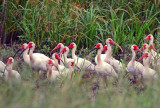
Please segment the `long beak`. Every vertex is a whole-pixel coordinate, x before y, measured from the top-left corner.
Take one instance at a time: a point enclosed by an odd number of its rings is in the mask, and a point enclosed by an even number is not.
[[[61,60],[64,65],[65,67],[65,62],[64,64],[63,60]]]
[[[21,49],[18,49],[13,57],[14,59],[17,54]]]
[[[123,53],[123,50],[120,45],[119,46],[116,42],[112,41],[112,44],[114,44],[120,48]]]
[[[61,48],[57,45],[51,52],[50,50],[50,56],[52,52],[59,48]]]
[[[150,45],[150,49],[153,49],[156,53],[156,50],[154,46],[152,45]]]
[[[147,55],[145,55],[149,53],[144,53],[138,60],[139,61],[145,57],[147,57]]]
[[[63,49],[57,54],[61,54],[66,50]]]
[[[78,69],[81,69],[76,65],[75,63],[75,67]]]
[[[138,47],[136,50],[142,53],[142,52]]]
[[[27,49],[23,49],[19,55],[20,58],[21,54]]]
[[[88,53],[87,51],[86,56],[88,56],[91,52],[95,50],[95,48],[91,49]]]

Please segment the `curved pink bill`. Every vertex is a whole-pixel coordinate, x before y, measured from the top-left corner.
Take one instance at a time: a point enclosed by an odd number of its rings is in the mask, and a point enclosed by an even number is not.
[[[55,53],[55,58],[59,60],[62,60],[57,53],[56,55]]]
[[[81,69],[76,65],[75,63],[75,67],[78,69]]]
[[[74,62],[71,62],[71,66],[74,66],[78,69],[80,69],[78,65],[77,67],[76,63],[75,65]]]
[[[66,48],[64,48],[58,53],[61,54],[66,51]]]
[[[149,35],[145,37],[144,40],[150,40],[150,35]]]
[[[140,51],[138,52],[142,52],[137,46],[135,50]]]
[[[138,60],[139,61],[145,57],[148,57],[148,53],[144,53]]]
[[[103,48],[102,52],[106,51],[107,50],[107,46],[106,44]]]
[[[51,53],[57,49],[61,48],[62,47],[58,44],[51,52],[50,50],[50,56],[51,54]]]
[[[156,53],[156,50],[154,46],[152,45],[150,45],[150,49],[153,49]]]
[[[119,45],[115,42],[112,40],[110,43],[114,44],[120,48],[123,53],[123,50],[120,45]]]

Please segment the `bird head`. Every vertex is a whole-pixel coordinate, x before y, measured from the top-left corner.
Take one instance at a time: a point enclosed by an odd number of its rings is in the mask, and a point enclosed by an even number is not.
[[[140,52],[142,52],[138,47],[137,45],[133,45],[132,44],[131,49],[136,50]]]
[[[110,43],[115,45],[118,46],[121,50],[123,53],[123,50],[120,45],[115,42],[110,38],[109,37],[106,41],[107,46],[109,43],[110,45]]]

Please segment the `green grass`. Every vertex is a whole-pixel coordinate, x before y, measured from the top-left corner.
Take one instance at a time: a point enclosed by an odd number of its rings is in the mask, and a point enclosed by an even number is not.
[[[160,100],[159,96],[160,94],[160,90],[159,86],[160,84],[160,80],[158,80],[153,84],[151,84],[141,90],[142,86],[137,85],[130,85],[130,80],[129,82],[128,77],[124,77],[122,74],[119,76],[119,80],[117,84],[113,84],[114,80],[110,79],[106,84],[102,79],[95,76],[91,79],[82,79],[81,77],[84,72],[82,71],[75,73],[71,81],[63,78],[59,81],[55,81],[54,83],[50,83],[47,79],[44,80],[40,79],[39,82],[41,88],[37,89],[35,84],[36,76],[35,78],[36,73],[20,59],[16,58],[13,69],[18,70],[21,75],[22,80],[20,84],[16,84],[12,82],[6,82],[0,79],[0,106],[10,108],[26,108],[30,107],[37,108],[51,107],[62,108],[66,107],[73,108],[77,107],[80,108],[88,108],[90,107],[95,108],[99,107],[104,108],[108,107],[113,108],[117,107],[122,108],[152,108],[159,108]],[[6,63],[8,56],[12,55],[14,51],[13,48],[5,48],[0,51],[1,57],[3,57],[3,61]],[[93,97],[92,89],[97,83],[100,88],[95,91]],[[62,83],[60,82],[65,81]]]
[[[45,0],[40,1],[36,0],[23,0],[21,1],[17,0],[17,2],[13,0],[14,1],[8,2],[8,6],[5,25],[4,28],[3,39],[6,40],[9,33],[12,39],[7,39],[11,42],[15,35],[21,39],[17,42],[24,42],[33,41],[37,44],[37,49],[42,49],[43,52],[51,50],[57,43],[61,42],[67,45],[71,42],[75,42],[78,46],[79,49],[83,47],[92,48],[96,43],[100,42],[105,43],[106,38],[110,37],[124,48],[128,49],[128,45],[135,44],[141,45],[143,43],[142,40],[146,34],[154,34],[154,37],[157,38],[160,30],[160,8],[159,6],[160,2],[156,0],[151,1],[149,0],[138,0],[140,1],[134,0],[130,1],[126,0],[118,0],[115,2],[114,0],[104,1],[103,0],[95,1],[87,0],[89,1],[69,0],[65,1],[57,0],[53,0],[55,1],[49,0],[45,1]],[[18,32],[17,36],[14,32]]]
[[[85,55],[82,51],[86,52],[94,46],[95,44],[100,42],[105,44],[105,40],[109,37],[113,38],[114,41],[121,45],[127,54],[124,55],[124,58],[128,57],[130,47],[132,44],[136,44],[140,47],[143,42],[144,35],[153,34],[155,38],[155,45],[157,49],[159,48],[160,34],[160,2],[157,0],[101,0],[96,1],[90,0],[39,0],[10,0],[8,4],[5,22],[3,32],[3,42],[7,42],[14,45],[14,47],[6,47],[0,50],[0,59],[6,63],[9,56],[14,56],[15,48],[24,42],[34,41],[36,44],[36,50],[47,54],[57,43],[61,42],[68,46],[70,42],[75,42],[78,47],[80,55]],[[32,72],[31,68],[24,64],[20,59],[16,58],[14,68],[21,74],[22,80],[21,84],[16,84],[0,80],[0,106],[3,107],[19,108],[23,107],[35,107],[39,108],[50,107],[61,108],[67,107],[71,108],[80,107],[107,108],[105,107],[113,108],[117,107],[122,108],[152,108],[159,108],[160,104],[160,98],[159,100],[160,92],[159,86],[160,84],[160,79],[153,84],[151,84],[140,93],[140,86],[138,85],[131,86],[127,78],[123,78],[121,75],[117,85],[113,85],[110,79],[106,87],[103,81],[99,81],[99,89],[95,92],[95,96],[93,100],[91,100],[91,89],[97,81],[97,77],[95,77],[91,80],[84,81],[81,77],[83,72],[76,72],[76,73],[72,80],[64,80],[64,83],[60,89],[60,84],[59,80],[52,84],[47,81],[49,80],[40,80],[40,89],[36,89],[35,82],[35,72]],[[114,53],[118,53],[117,47],[114,47]],[[0,4],[0,12],[2,12],[2,4]],[[124,65],[127,64],[125,59],[123,59]],[[14,40],[18,36],[20,40]]]

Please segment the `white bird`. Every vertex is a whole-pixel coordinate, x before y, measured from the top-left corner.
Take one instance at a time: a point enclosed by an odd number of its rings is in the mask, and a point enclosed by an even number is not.
[[[46,64],[48,60],[49,60],[51,59],[43,54],[39,53],[33,53],[34,49],[35,49],[35,45],[34,42],[29,42],[26,48],[25,50],[24,48],[24,52],[27,48],[31,48],[30,49],[29,55],[30,61],[32,68],[37,69],[38,69],[39,72],[40,70],[44,72],[48,71],[47,70]],[[57,70],[55,69],[57,68],[53,67],[54,70]],[[53,62],[55,61],[53,60],[52,60]]]
[[[131,48],[132,54],[132,58],[130,62],[128,64],[126,68],[127,72],[131,74],[132,76],[133,74],[133,80],[136,81],[136,76],[138,76],[138,79],[139,77],[142,73],[144,68],[142,64],[141,63],[136,61],[135,58],[136,60],[136,55],[135,50],[140,51],[138,52],[143,52],[136,46],[138,45],[132,45]]]
[[[14,60],[11,56],[10,58],[9,56],[7,64],[8,65],[2,64],[3,65],[2,67],[4,68],[3,66],[6,66],[4,67],[6,68],[2,71],[5,71],[4,74],[4,76],[5,80],[18,81],[18,82],[21,81],[21,77],[19,73],[17,72],[19,71],[13,70],[12,71]],[[3,77],[2,73],[1,76],[2,77]],[[7,70],[8,71],[6,71],[6,70]]]
[[[158,63],[160,66],[159,61],[160,63],[160,59],[158,59],[160,56],[159,54],[157,54],[156,50],[153,44],[154,40],[154,38],[152,34],[147,35],[144,39],[145,40],[149,40],[149,46],[151,50],[151,56],[152,54],[151,61],[153,67],[156,63]]]
[[[64,53],[64,61],[65,67],[69,68],[69,62],[73,62],[75,60],[71,58],[68,58],[67,56],[69,52],[69,48],[66,46],[58,53],[60,54]]]
[[[104,60],[106,59],[106,55],[108,55],[109,58],[113,58],[112,55],[112,49],[110,43],[115,45],[119,47],[123,53],[123,51],[122,48],[119,46],[121,45],[119,45],[110,38],[109,37],[106,41],[106,43],[108,51],[106,52],[104,53],[106,54],[101,54],[101,59]],[[97,56],[96,54],[95,61],[97,64]]]
[[[90,62],[91,61],[84,59],[86,58],[81,58],[75,55],[75,52],[77,48],[77,45],[75,43],[71,43],[68,47],[68,48],[72,48],[72,59],[74,59],[75,64],[78,64],[76,65],[83,69],[87,71],[94,71],[95,69],[95,65]]]
[[[52,69],[53,66],[57,67],[56,66],[53,62],[52,60],[48,60],[47,68],[48,68],[47,74],[47,78],[52,82],[61,77],[62,76],[67,76],[70,80],[72,77],[72,72],[74,71],[72,67],[74,66],[78,68],[80,68],[78,66],[73,63],[75,62],[70,62],[72,61],[68,62],[69,64],[69,68],[70,72],[65,73],[67,72],[61,73],[58,71]]]
[[[144,53],[148,52],[149,46],[147,43],[144,43],[142,47],[139,49],[144,49],[143,53],[144,51]]]
[[[5,78],[6,81],[8,78],[8,72],[5,68],[6,66],[1,60],[0,62],[0,77],[4,78],[3,77]]]
[[[50,52],[50,56],[52,52],[55,51],[56,49],[60,49],[60,51],[64,48],[64,45],[62,43],[57,44],[57,46]],[[63,63],[64,62],[64,55],[63,54],[60,54],[60,58],[62,59],[62,61],[60,61],[60,65],[65,65]],[[63,62],[62,62],[63,61]]]
[[[96,49],[98,49],[97,56],[97,65],[95,67],[96,72],[101,75],[106,76],[106,77],[111,76],[115,78],[118,78],[118,75],[117,74],[111,65],[105,62],[101,59],[101,54],[103,47],[104,46],[100,43],[99,43],[90,51],[88,52],[90,52]]]
[[[112,57],[110,53],[112,53],[108,50],[108,46],[106,44],[103,48],[103,51],[101,52],[105,51],[106,52],[105,56],[106,56],[104,60],[106,62],[112,66],[113,66],[113,67],[117,72],[121,72],[122,70],[122,63],[114,58]],[[101,55],[102,55],[102,54],[101,53]]]
[[[144,68],[142,72],[142,79],[145,81],[143,81],[145,84],[149,82],[151,80],[157,80],[158,79],[158,75],[157,72],[149,67],[151,58],[151,52],[147,52],[143,54],[142,57],[139,58],[139,60],[143,59]]]
[[[52,56],[52,58],[55,62],[55,64],[57,68],[61,75],[62,74],[71,74],[72,73],[72,69],[71,71],[70,69],[65,67],[66,66],[60,65],[58,64],[58,60],[62,61],[60,60],[62,60],[57,53],[54,53]],[[70,65],[69,64],[69,66],[70,66]]]

